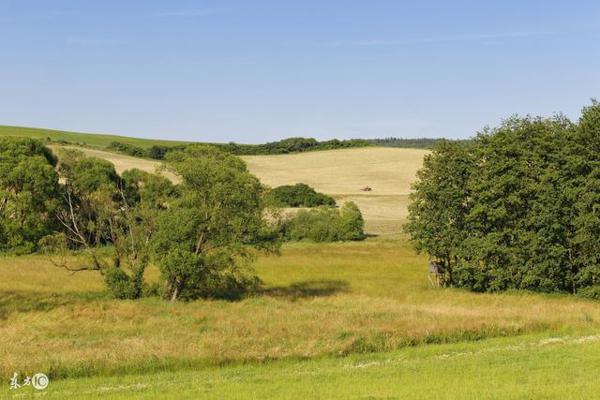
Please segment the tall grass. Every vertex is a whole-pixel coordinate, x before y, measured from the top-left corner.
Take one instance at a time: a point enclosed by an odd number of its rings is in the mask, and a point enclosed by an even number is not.
[[[477,294],[456,290],[429,289],[426,276],[426,258],[415,255],[402,238],[372,238],[362,243],[314,244],[301,243],[284,246],[282,257],[271,256],[260,258],[256,268],[265,285],[263,290],[242,301],[232,302],[210,300],[187,303],[168,303],[154,297],[138,301],[122,301],[110,299],[103,293],[100,278],[92,273],[71,275],[57,269],[42,257],[5,257],[0,261],[0,376],[8,376],[15,371],[47,371],[54,377],[136,372],[192,365],[343,355],[389,350],[426,343],[442,343],[543,331],[562,332],[586,331],[600,327],[600,308],[596,303],[576,298],[525,293],[501,294]],[[150,278],[157,275],[155,270],[150,270]]]

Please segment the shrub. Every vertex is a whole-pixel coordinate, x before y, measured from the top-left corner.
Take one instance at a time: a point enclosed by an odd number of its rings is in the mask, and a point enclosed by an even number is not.
[[[116,141],[112,141],[107,147],[107,149],[123,153],[129,155],[137,157],[146,157],[147,155],[146,150],[138,146],[133,145]]]
[[[103,277],[109,291],[116,299],[134,299],[139,297],[138,292],[133,281],[121,268],[110,268],[103,272]]]
[[[321,207],[309,210],[301,210],[290,220],[285,223],[283,227],[283,236],[289,240],[311,240],[317,242],[331,242],[336,241],[359,240],[364,239],[364,222],[359,209],[354,203],[350,202],[345,204],[341,209],[326,207]]]
[[[284,185],[273,189],[266,195],[267,203],[276,207],[306,207],[329,206],[335,206],[335,200],[331,197],[321,193],[316,192],[313,188],[303,183],[299,183],[294,185]]]

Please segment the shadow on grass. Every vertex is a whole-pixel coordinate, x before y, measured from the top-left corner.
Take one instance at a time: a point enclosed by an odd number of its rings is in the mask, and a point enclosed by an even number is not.
[[[41,312],[46,312],[62,306],[71,305],[79,302],[99,299],[107,296],[103,293],[99,292],[47,293],[23,291],[0,291],[0,320],[7,319],[11,313]]]
[[[315,297],[324,297],[334,295],[343,292],[347,292],[349,288],[349,284],[345,281],[337,280],[311,280],[309,281],[305,281],[293,283],[288,286],[280,286],[263,289],[261,293],[268,296],[292,300]]]

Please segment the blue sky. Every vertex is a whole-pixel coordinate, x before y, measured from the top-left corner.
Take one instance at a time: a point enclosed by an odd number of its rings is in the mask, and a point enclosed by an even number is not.
[[[325,138],[376,137],[469,137],[485,125],[496,125],[511,113],[548,115],[560,110],[575,119],[591,97],[600,97],[600,1],[309,1],[60,1],[0,0],[0,124],[20,125],[159,138],[255,143],[293,136]]]

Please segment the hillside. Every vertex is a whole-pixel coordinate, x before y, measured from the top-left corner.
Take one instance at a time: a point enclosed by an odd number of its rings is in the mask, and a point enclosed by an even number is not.
[[[308,184],[317,190],[332,196],[340,203],[347,201],[354,201],[362,211],[366,222],[366,229],[369,234],[398,233],[407,215],[407,204],[410,187],[427,151],[416,149],[384,148],[363,148],[312,152],[286,155],[248,156],[241,157],[246,161],[251,172],[257,176],[263,183],[272,187],[300,182]],[[81,149],[89,155],[106,159],[114,163],[118,172],[132,168],[137,168],[151,172],[155,171],[161,162],[123,155],[95,149]],[[360,189],[366,186],[372,187],[372,191],[363,193]],[[59,146],[52,146],[55,150]]]
[[[116,141],[146,148],[155,145],[162,145],[171,146],[185,144],[189,142],[154,139],[144,139],[117,135],[84,133],[48,129],[10,126],[0,125],[0,136],[11,136],[28,137],[45,140],[49,138],[53,141],[65,141],[75,144],[81,144],[94,147],[103,148],[107,147],[111,142]]]

